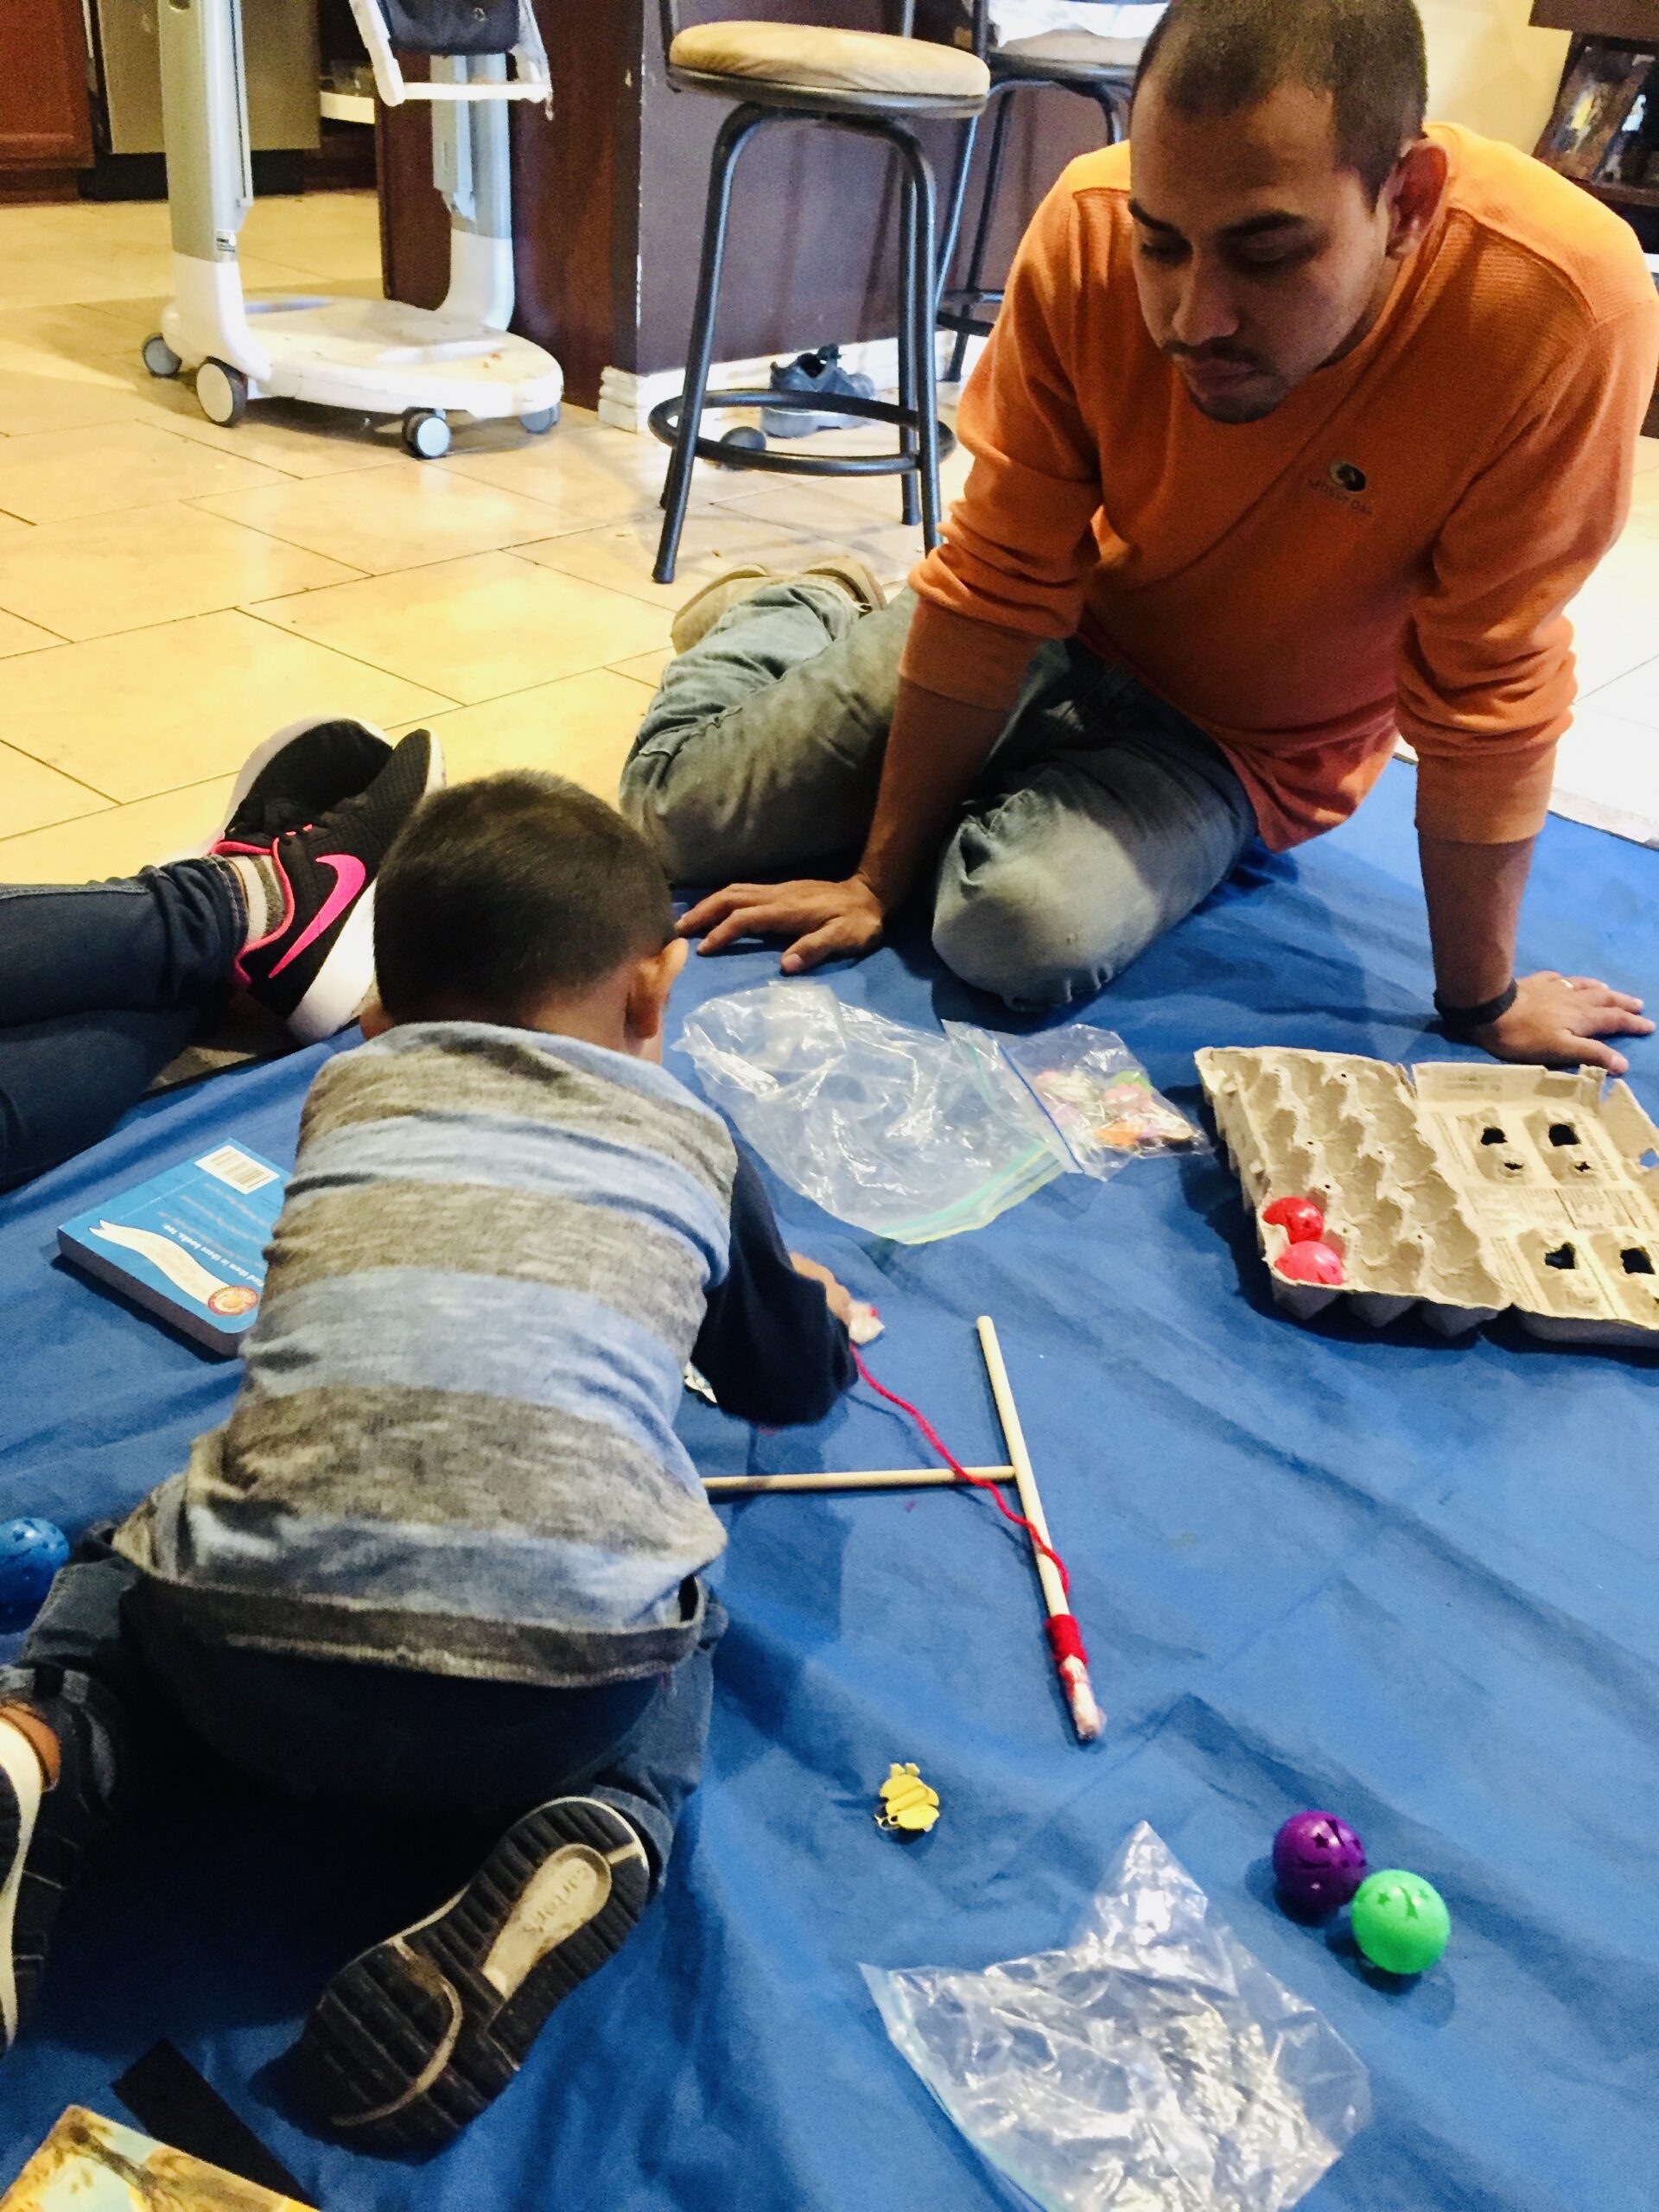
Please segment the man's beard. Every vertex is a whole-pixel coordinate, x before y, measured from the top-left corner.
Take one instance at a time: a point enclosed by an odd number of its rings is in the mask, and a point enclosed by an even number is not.
[[[1244,397],[1207,403],[1198,398],[1188,385],[1189,396],[1198,410],[1209,419],[1223,424],[1241,425],[1263,419],[1278,410],[1288,395],[1288,387],[1275,385],[1259,396]]]

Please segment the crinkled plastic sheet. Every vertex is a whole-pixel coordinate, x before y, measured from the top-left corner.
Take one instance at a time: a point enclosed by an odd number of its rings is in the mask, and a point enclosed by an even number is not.
[[[1046,2212],[1282,2212],[1313,2185],[1370,2116],[1366,2069],[1321,2016],[1261,1966],[1211,1910],[1207,1897],[1145,1822],[1129,1836],[1077,1941],[1068,1948],[1004,1962],[979,1972],[862,1969],[893,2041],[966,2138]]]
[[[687,1020],[682,1039],[709,1096],[785,1182],[842,1220],[901,1243],[923,1243],[985,1224],[1070,1167],[1070,1159],[985,1033],[959,1030],[950,1038],[911,1027],[842,1001],[823,984],[773,983],[709,1001]]]

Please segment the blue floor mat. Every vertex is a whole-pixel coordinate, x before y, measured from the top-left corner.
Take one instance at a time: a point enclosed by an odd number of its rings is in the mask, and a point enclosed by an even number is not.
[[[518,2084],[454,2147],[423,2169],[375,2163],[313,2139],[289,2119],[270,2069],[323,1980],[351,1952],[436,1901],[434,1840],[280,1803],[170,1751],[120,1853],[67,1910],[35,2023],[0,2073],[0,2179],[73,2100],[118,2114],[111,2081],[160,2036],[175,2039],[327,2208],[743,2212],[974,2212],[1010,2202],[886,2041],[857,1963],[975,1965],[1065,1941],[1128,1828],[1150,1820],[1262,1961],[1323,2010],[1370,2069],[1376,2118],[1306,2202],[1319,2212],[1629,2212],[1654,2204],[1658,2145],[1659,1373],[1646,1357],[1553,1350],[1507,1322],[1453,1344],[1409,1321],[1381,1335],[1338,1316],[1301,1329],[1275,1313],[1230,1174],[1214,1158],[1135,1164],[1105,1187],[1067,1177],[981,1233],[918,1250],[881,1246],[779,1192],[785,1232],[882,1308],[875,1371],[930,1410],[964,1458],[1001,1456],[971,1322],[995,1316],[1110,1725],[1096,1750],[1074,1745],[1047,1660],[1030,1557],[983,1499],[951,1494],[753,1499],[733,1508],[710,1764],[660,1904],[617,1961],[555,2017]],[[100,1196],[232,1135],[285,1160],[320,1049],[147,1104],[97,1151],[0,1205],[0,1509],[81,1523],[131,1505],[226,1408],[236,1376],[54,1262],[54,1226]],[[1430,983],[1405,768],[1394,766],[1358,821],[1292,860],[1261,858],[1090,1007],[1192,1109],[1197,1046],[1280,1043],[1414,1059],[1454,1052],[1421,1027]],[[1335,1807],[1366,1835],[1374,1862],[1421,1869],[1452,1905],[1452,1949],[1423,1983],[1385,1994],[1362,1978],[1351,1951],[1274,1908],[1265,1857],[1277,1822],[1304,1805]],[[1522,957],[1642,989],[1659,965],[1659,855],[1552,819],[1539,849]],[[705,1471],[898,1464],[915,1455],[899,1418],[861,1396],[814,1433],[760,1435],[690,1403],[683,1429]],[[902,947],[836,976],[845,995],[912,1022],[995,1014]],[[908,1850],[874,1829],[871,1802],[891,1759],[915,1759],[944,1799],[938,1830]],[[691,963],[677,1009],[776,973],[766,954]],[[1630,1048],[1636,1090],[1659,1109],[1658,1039]]]

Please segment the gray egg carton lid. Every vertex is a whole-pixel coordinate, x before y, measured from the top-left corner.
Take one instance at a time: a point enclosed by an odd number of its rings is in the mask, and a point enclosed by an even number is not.
[[[1459,1061],[1402,1067],[1364,1057],[1284,1049],[1209,1048],[1196,1062],[1223,1141],[1252,1211],[1275,1300],[1306,1320],[1340,1298],[1379,1328],[1414,1307],[1443,1334],[1458,1334],[1512,1308],[1534,1334],[1566,1343],[1659,1344],[1659,1131],[1623,1081],[1605,1085],[1599,1072]],[[1285,1196],[1311,1196],[1325,1214],[1327,1240],[1343,1255],[1342,1287],[1288,1281],[1274,1265],[1289,1242],[1284,1230],[1261,1218],[1265,1206]]]

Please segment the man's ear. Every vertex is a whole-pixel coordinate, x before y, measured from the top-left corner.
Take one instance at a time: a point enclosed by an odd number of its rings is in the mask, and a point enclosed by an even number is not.
[[[372,992],[359,1012],[358,1020],[365,1040],[371,1040],[385,1033],[394,1026],[391,1017],[386,1012],[377,992]]]
[[[1407,148],[1383,191],[1389,202],[1389,228],[1386,252],[1391,259],[1402,260],[1421,243],[1439,209],[1449,175],[1449,161],[1444,147],[1425,137]]]
[[[687,940],[675,937],[658,953],[642,959],[635,967],[628,994],[626,1018],[629,1036],[644,1045],[660,1036],[666,1007],[674,983],[684,966],[690,949]]]

